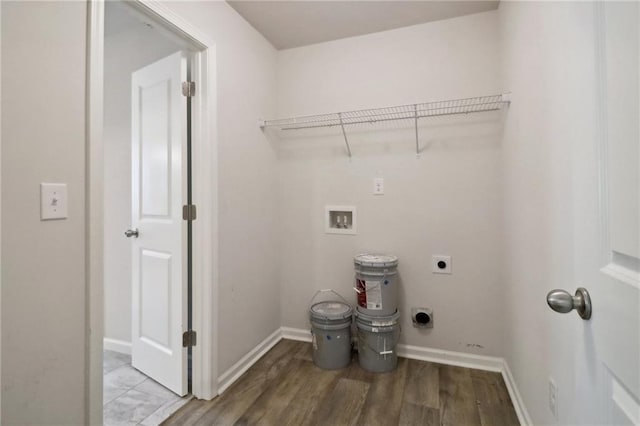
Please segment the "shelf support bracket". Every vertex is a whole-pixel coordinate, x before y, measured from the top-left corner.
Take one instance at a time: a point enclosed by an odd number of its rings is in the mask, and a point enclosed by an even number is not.
[[[342,117],[342,113],[338,113],[339,120],[342,132],[345,142],[349,158],[352,156],[348,140],[344,126],[343,120]]]
[[[414,103],[414,116],[415,134],[416,154],[417,158],[420,158],[419,142],[418,123],[418,105]]]

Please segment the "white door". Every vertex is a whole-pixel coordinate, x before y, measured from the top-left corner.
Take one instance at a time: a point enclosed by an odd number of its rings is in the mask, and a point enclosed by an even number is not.
[[[564,333],[561,351],[572,345],[574,360],[574,388],[561,390],[560,400],[569,403],[567,416],[574,424],[640,425],[640,148],[640,67],[640,46],[639,37],[640,9],[638,3],[604,2],[595,6],[597,58],[596,66],[599,70],[599,99],[595,108],[601,122],[599,136],[590,140],[588,136],[573,148],[574,207],[574,281],[569,289],[572,294],[576,287],[585,287],[590,293],[593,309],[590,321],[582,321],[573,311],[570,318],[559,319],[558,326]]]
[[[182,335],[187,326],[187,252],[186,223],[182,218],[186,184],[186,125],[187,121],[186,98],[182,95],[181,83],[187,80],[187,60],[184,52],[179,52],[132,73],[132,229],[138,229],[138,238],[132,238],[133,245],[132,350],[132,363],[134,367],[181,396],[187,394],[187,351],[182,344]]]

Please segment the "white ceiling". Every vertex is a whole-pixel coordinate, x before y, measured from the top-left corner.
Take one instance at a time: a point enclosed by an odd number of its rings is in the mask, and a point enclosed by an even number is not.
[[[286,49],[354,36],[377,32],[496,9],[500,1],[457,1],[453,0],[443,1],[282,1],[262,1],[226,0],[229,4],[269,41],[276,49]]]

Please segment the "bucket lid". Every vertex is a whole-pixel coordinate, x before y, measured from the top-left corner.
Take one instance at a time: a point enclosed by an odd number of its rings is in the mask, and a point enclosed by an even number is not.
[[[350,317],[352,313],[352,307],[349,305],[339,301],[326,301],[313,304],[310,309],[311,318],[329,320],[341,320]]]
[[[392,255],[374,254],[360,254],[355,256],[354,260],[355,264],[366,266],[379,267],[383,267],[398,266],[398,260],[397,256]]]
[[[379,316],[369,315],[362,312],[358,310],[355,311],[356,322],[378,326],[382,327],[385,326],[391,326],[397,324],[400,317],[400,313],[398,309],[396,312],[391,315],[387,316]]]

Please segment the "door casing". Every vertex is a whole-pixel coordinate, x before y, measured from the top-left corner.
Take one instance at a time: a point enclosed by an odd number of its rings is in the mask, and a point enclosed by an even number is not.
[[[160,27],[189,42],[198,49],[193,55],[192,80],[196,82],[196,94],[192,100],[192,147],[194,154],[192,164],[193,197],[199,215],[193,223],[193,260],[193,295],[192,314],[193,328],[198,334],[197,344],[192,351],[192,394],[199,399],[211,399],[217,395],[217,355],[214,349],[217,339],[217,298],[218,280],[217,215],[213,206],[217,205],[217,153],[214,73],[216,60],[216,45],[198,28],[189,23],[158,1],[138,0],[129,4],[157,23]],[[103,87],[104,45],[104,1],[93,0],[88,5],[87,117],[86,186],[87,207],[86,242],[87,249],[86,266],[87,285],[86,294],[87,327],[86,331],[87,345],[85,357],[87,368],[85,402],[87,424],[101,424],[103,412],[102,392],[103,382],[102,364],[103,340],[103,187],[104,171],[103,144],[103,113],[104,91]]]

